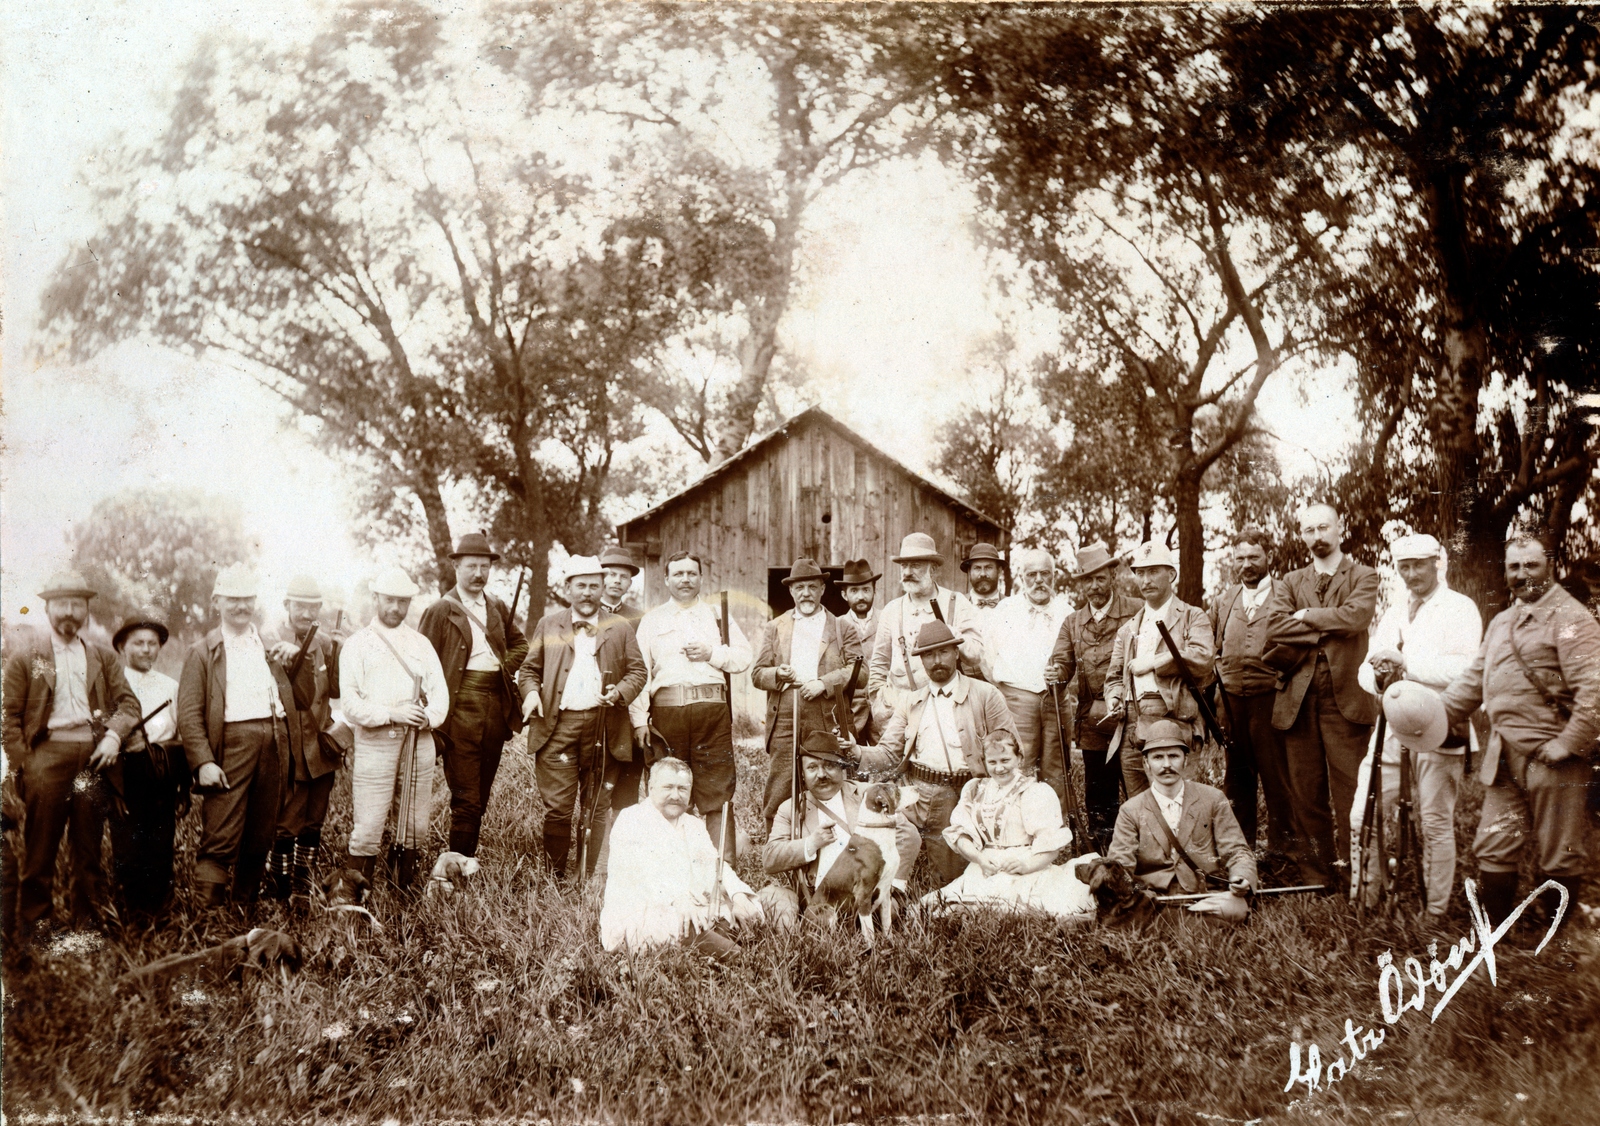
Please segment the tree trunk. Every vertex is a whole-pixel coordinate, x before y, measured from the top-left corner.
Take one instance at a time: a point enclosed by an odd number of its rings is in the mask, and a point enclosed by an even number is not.
[[[1194,465],[1181,467],[1175,479],[1173,496],[1179,545],[1178,554],[1179,561],[1177,595],[1183,601],[1194,606],[1201,605],[1204,593],[1204,535],[1200,509],[1201,473]]]
[[[441,594],[448,592],[455,584],[454,564],[450,556],[454,546],[446,512],[436,476],[430,470],[421,470],[414,475],[411,484],[423,507],[430,542],[438,571],[438,589]]]

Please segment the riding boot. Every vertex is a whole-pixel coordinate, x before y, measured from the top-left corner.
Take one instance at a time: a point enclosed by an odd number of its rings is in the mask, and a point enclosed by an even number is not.
[[[1479,899],[1492,927],[1496,927],[1512,912],[1518,881],[1518,872],[1481,871],[1479,875]]]
[[[285,901],[289,898],[291,890],[295,848],[295,841],[291,838],[279,838],[274,843],[268,866],[270,896],[275,899]]]
[[[290,886],[290,903],[303,903],[309,901],[312,887],[317,848],[316,844],[309,845],[296,841],[294,845],[292,871]]]
[[[409,890],[414,886],[422,855],[420,849],[403,848],[400,853],[396,882],[398,887],[403,890]]]
[[[347,853],[345,866],[361,874],[370,883],[373,878],[376,860],[376,855],[360,856],[351,855]]]
[[[546,831],[543,837],[544,848],[554,876],[558,882],[565,882],[568,855],[570,850],[571,838],[569,833],[555,833]]]

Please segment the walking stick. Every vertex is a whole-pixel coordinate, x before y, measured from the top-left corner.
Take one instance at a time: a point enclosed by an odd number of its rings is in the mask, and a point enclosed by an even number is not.
[[[1086,810],[1079,798],[1073,782],[1071,747],[1065,737],[1058,683],[1051,683],[1049,687],[1052,698],[1056,725],[1064,762],[1063,786],[1069,826],[1076,841],[1081,845],[1090,841]]]
[[[1378,873],[1378,893],[1381,898],[1384,889],[1383,856],[1383,821],[1381,803],[1383,749],[1386,737],[1386,714],[1380,709],[1377,722],[1373,764],[1369,776],[1369,787],[1364,806],[1363,820],[1355,858],[1358,869],[1354,887],[1358,922],[1364,922],[1366,914],[1366,892],[1369,881],[1370,857],[1376,854]],[[1369,852],[1369,848],[1375,848],[1375,853]]]

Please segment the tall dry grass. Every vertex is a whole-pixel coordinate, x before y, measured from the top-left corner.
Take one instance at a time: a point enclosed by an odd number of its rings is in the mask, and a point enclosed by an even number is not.
[[[452,899],[399,899],[380,883],[371,904],[384,929],[320,912],[298,920],[267,904],[256,921],[291,930],[308,957],[299,975],[247,975],[240,983],[189,981],[159,993],[113,993],[113,980],[129,966],[200,944],[186,882],[169,928],[95,944],[80,935],[6,982],[4,1108],[8,1115],[351,1121],[543,1118],[559,1121],[707,1123],[870,1120],[892,1116],[953,1116],[980,1122],[1159,1122],[1272,1120],[1577,1123],[1600,1117],[1595,1068],[1600,995],[1591,937],[1536,958],[1501,947],[1497,988],[1480,971],[1435,1024],[1408,1012],[1376,1053],[1330,1090],[1286,1092],[1290,1040],[1319,1043],[1326,1063],[1338,1053],[1345,1020],[1380,1026],[1377,955],[1426,955],[1426,941],[1402,921],[1382,920],[1359,932],[1346,905],[1316,898],[1264,904],[1246,926],[1230,927],[1174,913],[1149,935],[1066,928],[1042,918],[975,913],[915,922],[871,954],[850,932],[757,935],[733,963],[718,966],[674,948],[627,956],[603,953],[597,939],[598,887],[560,892],[536,858],[540,807],[526,756],[509,754],[493,794],[478,884]],[[759,836],[760,748],[741,749],[740,827]],[[348,785],[336,797],[329,840],[348,831]],[[447,817],[439,775],[433,848],[442,847]],[[183,829],[185,874],[197,831],[193,816]],[[739,869],[754,884],[765,880],[747,855]]]

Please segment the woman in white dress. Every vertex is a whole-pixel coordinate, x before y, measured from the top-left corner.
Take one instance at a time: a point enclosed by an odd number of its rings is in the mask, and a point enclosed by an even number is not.
[[[1072,842],[1071,832],[1064,824],[1058,796],[1048,785],[1033,780],[1020,771],[1021,757],[1013,735],[998,730],[985,737],[984,752],[988,776],[968,780],[943,835],[947,844],[970,862],[964,873],[949,885],[924,897],[925,904],[988,906],[1003,909],[1036,909],[1060,916],[1093,916],[1096,907],[1088,887],[1076,878],[1075,864],[1054,865],[1055,858]]]

